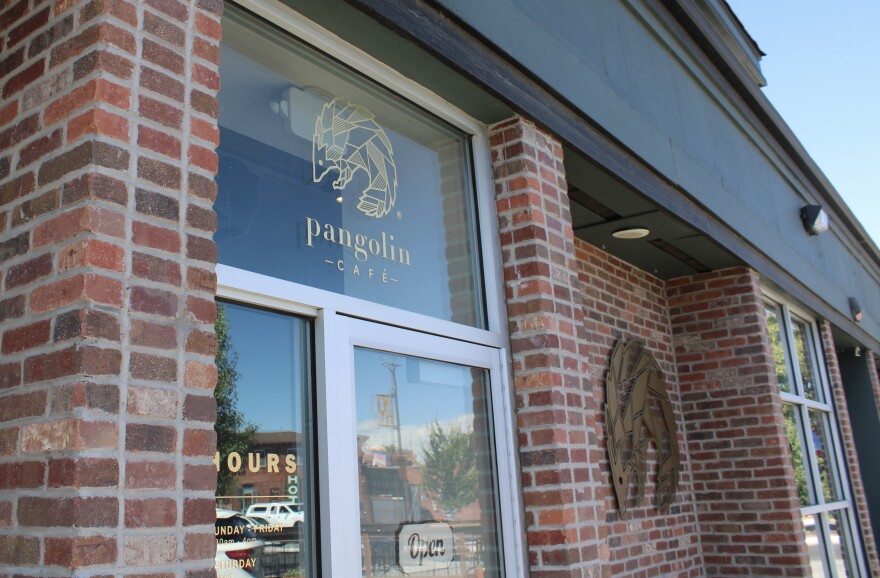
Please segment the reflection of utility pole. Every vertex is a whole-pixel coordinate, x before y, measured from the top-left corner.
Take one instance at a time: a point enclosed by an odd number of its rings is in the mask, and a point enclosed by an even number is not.
[[[402,441],[398,394],[396,375],[396,369],[402,365],[392,361],[388,361],[381,364],[388,369],[391,375],[391,394],[394,406],[394,413],[395,427],[397,435],[397,460],[401,475],[403,487],[403,497],[405,510],[407,519],[411,518],[408,500],[408,483],[405,466],[402,459]]]

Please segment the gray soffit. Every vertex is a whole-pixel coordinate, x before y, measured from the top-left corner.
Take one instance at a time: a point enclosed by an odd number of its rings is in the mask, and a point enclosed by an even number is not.
[[[576,237],[591,244],[640,269],[666,280],[743,264],[711,239],[669,215],[615,179],[566,150],[565,152],[573,228]],[[643,228],[651,231],[645,238],[631,240],[617,239],[611,235],[616,231],[629,228]]]

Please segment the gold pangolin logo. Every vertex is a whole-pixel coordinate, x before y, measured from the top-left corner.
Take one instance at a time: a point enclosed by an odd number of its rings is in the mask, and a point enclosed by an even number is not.
[[[342,191],[359,171],[364,171],[368,180],[368,185],[361,193],[357,207],[361,212],[370,217],[380,218],[388,214],[394,206],[397,192],[397,175],[392,146],[385,132],[376,122],[374,114],[361,105],[353,104],[346,97],[338,97],[323,106],[321,113],[316,120],[313,141],[313,181],[320,182],[332,169],[339,173],[333,184],[334,189]]]
[[[606,409],[607,447],[613,483],[621,515],[625,514],[628,508],[627,500],[632,476],[636,478],[637,494],[635,505],[640,505],[644,497],[647,472],[646,456],[649,439],[655,442],[658,463],[657,482],[654,504],[658,510],[673,504],[679,481],[679,468],[680,456],[674,414],[659,366],[649,351],[639,341],[621,339],[614,348],[606,381]]]

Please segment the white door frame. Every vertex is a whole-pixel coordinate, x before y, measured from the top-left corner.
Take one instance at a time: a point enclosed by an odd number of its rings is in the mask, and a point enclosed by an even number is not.
[[[319,385],[317,396],[319,417],[320,471],[325,483],[321,483],[321,531],[324,548],[321,562],[326,577],[347,578],[361,575],[360,499],[357,474],[357,425],[354,389],[355,372],[354,348],[359,347],[469,366],[488,370],[494,443],[493,451],[497,482],[496,505],[499,514],[498,529],[506,576],[523,576],[524,568],[517,551],[523,546],[517,537],[521,532],[516,476],[515,447],[510,441],[513,433],[507,416],[511,410],[503,386],[505,367],[502,361],[507,353],[503,350],[356,319],[325,310],[318,316],[316,332],[316,372]]]

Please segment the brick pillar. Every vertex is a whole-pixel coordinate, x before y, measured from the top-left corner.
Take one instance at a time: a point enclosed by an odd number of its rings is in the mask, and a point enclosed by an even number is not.
[[[821,338],[830,379],[830,384],[847,467],[849,476],[855,512],[860,529],[867,559],[866,563],[872,576],[880,576],[880,564],[870,516],[851,424],[847,407],[842,377],[830,323],[823,319],[820,323]],[[870,369],[873,364],[870,354],[865,356]],[[876,378],[876,365],[872,376]]]
[[[667,285],[687,440],[693,471],[693,480],[706,573],[710,576],[806,576],[810,572],[791,457],[765,316],[758,274],[748,269],[736,268],[673,280]]]
[[[0,4],[0,312],[0,567],[17,576],[86,576],[132,572],[154,576],[213,576],[214,402],[214,272],[213,215],[219,47],[220,1],[135,0],[20,0]]]
[[[512,353],[529,555],[532,578],[607,575],[609,570],[604,528],[605,510],[596,484],[600,481],[598,448],[594,428],[598,407],[592,396],[589,370],[586,361],[580,289],[561,145],[526,120],[515,118],[491,127],[490,137]]]
[[[880,368],[880,355],[876,352],[867,351],[865,357],[872,386],[873,394],[874,399],[877,405],[878,414],[880,414]]]

